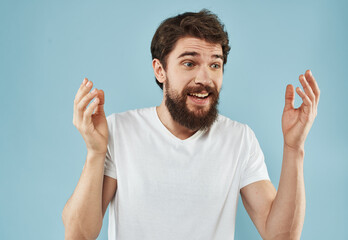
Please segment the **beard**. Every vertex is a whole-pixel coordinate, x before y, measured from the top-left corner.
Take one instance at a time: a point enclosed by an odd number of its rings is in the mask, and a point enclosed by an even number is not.
[[[218,109],[217,109],[219,97],[219,93],[216,88],[201,85],[194,87],[188,87],[184,89],[181,94],[178,93],[171,89],[169,85],[169,79],[167,79],[165,86],[166,91],[166,95],[165,104],[173,119],[175,121],[181,125],[191,130],[207,130],[214,123],[217,118],[218,114]],[[210,102],[209,109],[205,110],[206,106],[195,106],[196,109],[192,110],[188,109],[187,102],[187,98],[189,93],[198,93],[204,91],[209,93]]]

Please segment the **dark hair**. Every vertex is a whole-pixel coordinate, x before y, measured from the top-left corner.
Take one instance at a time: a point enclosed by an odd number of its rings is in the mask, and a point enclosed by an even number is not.
[[[224,26],[216,15],[205,9],[204,9],[197,13],[193,12],[187,12],[165,20],[160,24],[153,37],[151,44],[151,49],[152,59],[158,58],[165,71],[166,69],[166,62],[168,54],[172,51],[177,41],[181,38],[189,36],[199,38],[211,43],[221,44],[223,55],[223,63],[227,63],[227,57],[230,50],[228,35],[224,28]],[[156,79],[156,83],[163,89],[163,84]]]

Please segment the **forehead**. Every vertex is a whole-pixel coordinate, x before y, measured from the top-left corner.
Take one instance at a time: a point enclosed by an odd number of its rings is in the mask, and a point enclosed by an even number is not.
[[[173,55],[174,57],[178,57],[181,53],[186,52],[196,52],[201,55],[204,56],[218,55],[222,55],[222,48],[220,44],[216,43],[210,43],[204,40],[192,37],[186,37],[179,39],[176,43],[174,49],[170,55]]]

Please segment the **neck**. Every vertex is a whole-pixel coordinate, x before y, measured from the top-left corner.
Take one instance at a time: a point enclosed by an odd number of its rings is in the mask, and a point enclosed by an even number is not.
[[[170,113],[165,105],[164,99],[160,106],[156,107],[156,110],[159,118],[162,123],[173,135],[182,140],[184,140],[192,136],[198,130],[192,130],[185,127],[173,120]]]

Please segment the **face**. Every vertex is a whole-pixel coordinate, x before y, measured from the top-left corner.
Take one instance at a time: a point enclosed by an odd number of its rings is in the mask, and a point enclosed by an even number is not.
[[[203,129],[209,128],[216,118],[218,114],[217,108],[220,89],[221,89],[223,73],[223,59],[222,48],[220,44],[212,44],[200,39],[190,37],[186,37],[178,40],[172,52],[168,55],[167,62],[167,68],[165,72],[164,89],[165,99],[165,103],[173,119],[182,125],[192,130]]]

